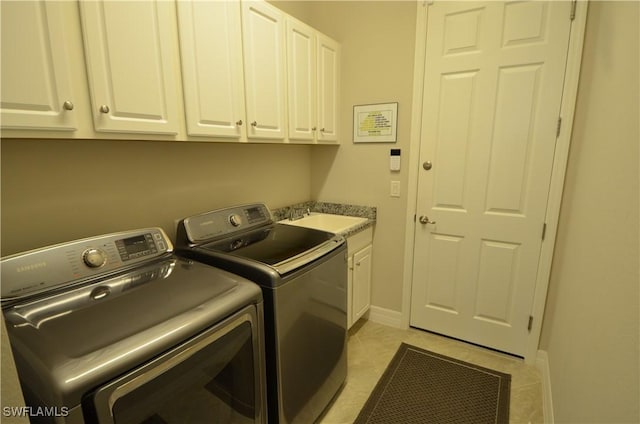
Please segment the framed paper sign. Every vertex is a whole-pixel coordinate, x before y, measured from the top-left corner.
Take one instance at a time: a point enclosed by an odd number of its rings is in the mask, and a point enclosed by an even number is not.
[[[354,131],[353,138],[354,143],[379,142],[396,142],[397,130],[397,113],[398,103],[387,103],[385,104],[359,105],[354,106],[354,120],[353,127]]]

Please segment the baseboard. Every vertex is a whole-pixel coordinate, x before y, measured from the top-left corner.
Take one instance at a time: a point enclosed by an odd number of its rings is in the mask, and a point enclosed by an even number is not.
[[[544,424],[553,424],[554,422],[552,395],[549,364],[548,353],[543,350],[538,350],[536,358],[536,366],[541,373],[542,377],[542,392],[543,402]]]
[[[368,318],[370,321],[378,323],[397,328],[403,328],[402,323],[402,316],[401,312],[396,311],[376,306],[371,306],[368,314]]]

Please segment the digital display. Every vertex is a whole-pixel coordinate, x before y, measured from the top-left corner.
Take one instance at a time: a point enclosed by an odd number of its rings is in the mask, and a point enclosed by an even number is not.
[[[150,249],[149,245],[144,235],[133,237],[130,238],[123,239],[124,248],[129,255],[148,250]]]
[[[149,255],[156,254],[158,250],[154,241],[152,234],[148,233],[142,235],[130,237],[125,239],[116,240],[115,243],[122,261],[127,261],[133,259],[135,259]],[[159,240],[158,242],[161,249],[166,248],[158,237],[155,237]],[[155,235],[160,237],[160,233]]]
[[[250,222],[252,222],[263,219],[264,217],[262,212],[260,208],[259,207],[256,207],[252,208],[246,209],[246,213],[248,218]]]

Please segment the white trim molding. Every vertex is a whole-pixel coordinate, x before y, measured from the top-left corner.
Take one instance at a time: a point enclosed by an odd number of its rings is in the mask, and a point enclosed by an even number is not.
[[[545,350],[538,350],[535,363],[537,369],[540,371],[542,378],[543,418],[545,424],[554,424],[554,419],[550,373],[548,354]]]
[[[407,190],[407,205],[405,221],[405,250],[403,270],[403,286],[401,320],[402,328],[409,328],[410,321],[411,297],[413,274],[415,216],[417,205],[417,194],[418,166],[420,158],[420,146],[422,103],[423,96],[426,50],[426,29],[428,8],[426,2],[418,0],[416,4],[416,33],[414,67],[413,95],[410,139],[408,185]]]
[[[402,325],[402,314],[401,312],[388,309],[371,305],[368,315],[368,320],[374,322],[392,327],[405,329],[403,328],[408,328]]]
[[[546,236],[541,247],[536,284],[531,314],[534,318],[526,350],[525,359],[527,363],[531,363],[536,359],[541,334],[556,238],[566,171],[569,153],[576,104],[586,25],[588,5],[588,0],[579,0],[576,5],[575,18],[572,23],[571,28],[560,114],[563,124],[556,142],[556,147],[550,185],[545,222],[546,226]]]

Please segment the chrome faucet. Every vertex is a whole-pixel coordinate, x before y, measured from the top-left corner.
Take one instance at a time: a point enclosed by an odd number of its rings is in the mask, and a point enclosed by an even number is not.
[[[311,212],[309,208],[304,209],[300,208],[290,208],[288,214],[288,219],[291,221],[302,219],[305,215],[305,213],[310,216]]]

